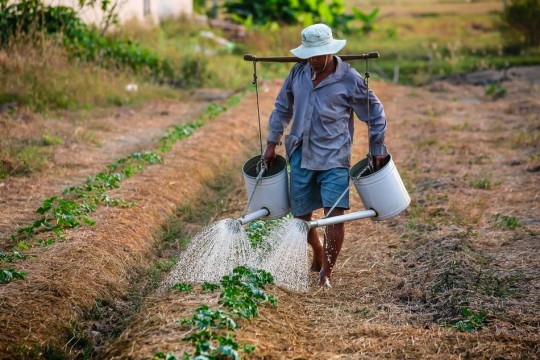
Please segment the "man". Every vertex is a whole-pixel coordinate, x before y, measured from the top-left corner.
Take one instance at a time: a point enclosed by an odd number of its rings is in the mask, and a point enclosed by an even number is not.
[[[346,40],[335,40],[329,27],[323,24],[315,24],[304,29],[301,34],[302,45],[290,51],[296,56],[305,60],[294,65],[286,79],[277,97],[274,110],[269,119],[269,132],[263,158],[270,166],[276,155],[276,145],[280,144],[284,129],[292,122],[290,133],[285,136],[286,157],[290,164],[290,194],[292,214],[297,218],[310,221],[314,210],[324,208],[325,216],[339,216],[349,209],[349,192],[336,204],[337,199],[349,188],[349,171],[354,128],[354,112],[363,121],[369,123],[370,152],[375,170],[383,165],[387,155],[384,139],[386,127],[386,118],[382,104],[370,90],[368,113],[367,89],[359,73],[334,55],[345,46]],[[319,272],[318,285],[330,287],[330,278],[344,239],[344,223],[325,227],[324,246],[320,242],[316,229],[312,229],[308,234],[308,242],[313,249],[314,255],[311,270]],[[335,204],[334,210],[327,214]]]

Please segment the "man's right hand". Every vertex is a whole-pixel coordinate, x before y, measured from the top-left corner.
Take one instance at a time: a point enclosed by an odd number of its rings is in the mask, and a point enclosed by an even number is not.
[[[269,167],[273,166],[274,161],[276,158],[276,154],[275,150],[276,144],[272,143],[267,143],[265,150],[263,154],[263,160]]]

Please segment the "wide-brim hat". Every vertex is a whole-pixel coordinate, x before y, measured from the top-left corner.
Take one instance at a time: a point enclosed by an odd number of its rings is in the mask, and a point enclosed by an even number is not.
[[[333,38],[331,28],[324,24],[315,24],[305,28],[301,33],[302,45],[294,49],[290,50],[292,54],[302,59],[307,59],[316,56],[322,55],[335,54],[341,50],[346,45],[346,40],[337,40]]]

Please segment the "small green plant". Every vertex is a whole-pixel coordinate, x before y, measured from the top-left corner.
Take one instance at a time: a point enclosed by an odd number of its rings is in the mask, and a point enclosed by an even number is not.
[[[49,134],[43,134],[42,139],[42,144],[45,146],[49,146],[58,145],[62,144],[62,140],[60,137],[51,135]]]
[[[292,214],[290,214],[282,218],[274,220],[269,220],[265,221],[261,220],[256,220],[249,223],[248,224],[245,229],[247,235],[253,247],[257,247],[271,232],[274,228],[278,226],[288,219],[292,218]]]
[[[485,93],[487,96],[491,96],[494,100],[501,98],[505,96],[507,92],[507,89],[503,87],[503,85],[499,82],[490,82],[485,88]]]
[[[469,309],[463,306],[460,310],[461,314],[464,318],[453,323],[451,326],[461,332],[471,332],[482,329],[485,325],[486,321],[486,314],[482,312],[474,312]]]
[[[193,290],[193,285],[188,283],[177,283],[173,285],[172,288],[180,291],[181,292],[189,293],[190,292]]]
[[[490,177],[480,177],[470,181],[469,184],[472,188],[480,189],[484,190],[488,190],[492,189],[494,185]]]
[[[251,243],[254,247],[262,241],[262,239],[266,237],[270,232],[267,222],[260,220],[256,220],[249,223],[245,228],[246,234]]]
[[[166,135],[161,138],[161,146],[158,150],[162,152],[166,152],[172,149],[173,144],[192,135],[196,129],[203,125],[202,121],[196,121],[196,122],[185,124],[179,124],[168,130]]]
[[[163,274],[171,270],[175,263],[171,258],[170,260],[160,260],[156,261],[152,267],[148,269],[147,273],[148,277],[148,284],[150,288],[154,289],[158,288],[161,279]],[[185,290],[187,290],[189,284],[185,284],[180,286]],[[181,289],[176,288],[179,290]]]
[[[374,30],[374,24],[377,17],[379,13],[380,9],[378,8],[373,9],[370,13],[366,13],[357,8],[353,8],[354,19],[361,20],[363,24],[360,30],[366,35]],[[395,35],[395,28],[394,30],[394,37]]]
[[[174,353],[171,352],[166,354],[162,352],[159,352],[155,353],[152,359],[153,360],[162,360],[160,359],[167,360],[179,360]]]
[[[328,25],[336,31],[341,31],[347,33],[351,31],[350,26],[351,20],[355,19],[364,21],[364,26],[362,30],[366,35],[373,27],[373,23],[378,13],[378,8],[369,14],[365,14],[356,8],[354,14],[345,14],[345,2],[342,0],[333,0],[329,1],[323,0],[298,1],[294,0],[279,0],[260,2],[256,2],[249,0],[233,0],[224,2],[225,10],[235,22],[242,24],[247,27],[260,26],[272,26],[276,28],[278,24],[300,24],[307,26],[316,23],[324,23]]]
[[[29,226],[19,229],[18,234],[23,235],[25,240],[31,238],[40,232],[47,231],[51,231],[60,238],[65,229],[79,227],[83,223],[90,225],[94,225],[95,221],[91,220],[88,216],[90,212],[94,211],[95,205],[85,202],[80,204],[72,200],[59,199],[56,195],[43,201],[42,205],[35,212],[43,216]],[[12,235],[12,239],[18,239],[19,235]]]
[[[273,283],[273,277],[267,272],[260,270],[255,271],[246,267],[239,267],[234,269],[232,274],[223,277],[220,282],[222,286],[223,290],[220,296],[219,304],[228,309],[237,316],[249,319],[258,316],[258,305],[267,302],[274,306],[277,304],[277,300],[271,295],[267,295],[263,290],[265,284]]]
[[[213,292],[219,289],[221,287],[217,284],[210,283],[208,282],[204,282],[201,287],[203,292]]]
[[[496,227],[501,229],[505,229],[514,230],[518,227],[521,226],[519,219],[513,216],[509,216],[498,214],[497,214],[492,217],[492,220]]]
[[[0,284],[6,284],[11,282],[17,279],[24,279],[27,274],[26,272],[21,272],[15,269],[11,268],[0,268]]]
[[[238,319],[250,319],[258,315],[257,306],[266,303],[276,306],[278,300],[264,292],[264,286],[274,281],[272,275],[262,270],[258,270],[246,267],[237,267],[228,275],[221,278],[220,285],[207,283],[203,284],[202,290],[221,288],[219,304],[222,309],[211,309],[208,305],[204,305],[195,310],[191,318],[179,320],[179,323],[191,327],[191,332],[181,340],[189,342],[194,346],[194,354],[184,353],[183,359],[240,359],[242,353],[251,354],[255,349],[255,345],[245,344],[239,344],[235,339],[232,331],[238,329]],[[157,352],[152,359],[178,359],[174,353]]]
[[[27,257],[20,252],[18,251],[13,251],[12,254],[6,254],[2,252],[0,252],[0,262],[10,262],[10,263],[16,260],[21,260],[26,258]]]

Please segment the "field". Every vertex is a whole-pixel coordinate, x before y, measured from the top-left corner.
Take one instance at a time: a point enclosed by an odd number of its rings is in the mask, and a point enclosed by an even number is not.
[[[234,332],[237,343],[257,345],[249,359],[400,359],[404,358],[457,359],[465,358],[534,359],[540,356],[539,182],[540,84],[529,77],[510,77],[497,85],[485,86],[439,80],[415,88],[374,79],[370,84],[383,103],[390,123],[386,142],[413,201],[399,217],[378,223],[363,219],[346,224],[346,237],[330,289],[317,289],[313,273],[308,293],[295,293],[278,286],[268,285],[265,291],[277,297],[277,306],[260,306],[258,318],[239,321],[239,329]],[[191,237],[218,219],[239,218],[247,199],[240,170],[244,161],[259,153],[255,92],[200,89],[178,100],[158,99],[136,105],[56,114],[2,108],[0,131],[4,140],[32,138],[27,163],[33,166],[0,180],[0,267],[24,278],[0,285],[0,359],[49,358],[150,359],[157,353],[194,353],[189,343],[181,340],[191,331],[177,320],[191,318],[195,310],[204,304],[217,305],[217,292],[168,290],[163,294],[158,287]],[[271,68],[260,64],[259,92],[262,123],[266,123],[282,80],[269,80]],[[362,159],[366,152],[366,128],[358,121],[352,162]],[[91,210],[74,214],[57,198],[95,204]],[[352,210],[363,209],[358,196],[351,191]],[[67,225],[52,229],[51,213]],[[85,198],[71,187],[91,187]],[[240,63],[247,68],[246,84],[250,82],[251,63]],[[123,173],[121,178],[105,177],[115,171]]]

